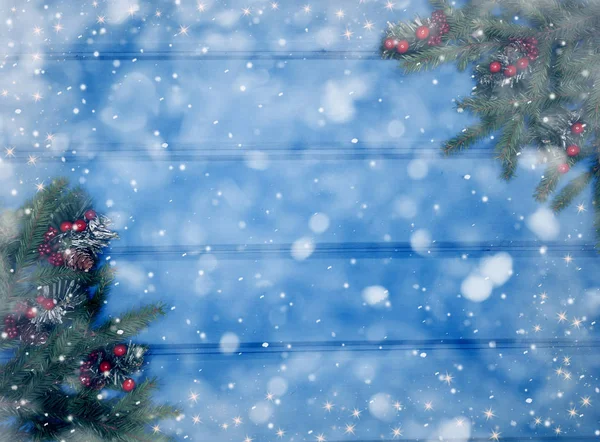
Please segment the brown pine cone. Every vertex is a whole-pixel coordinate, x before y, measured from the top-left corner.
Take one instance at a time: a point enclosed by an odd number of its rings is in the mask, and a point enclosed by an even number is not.
[[[94,265],[94,259],[91,254],[84,250],[69,249],[64,252],[65,265],[71,269],[76,270],[89,271]]]

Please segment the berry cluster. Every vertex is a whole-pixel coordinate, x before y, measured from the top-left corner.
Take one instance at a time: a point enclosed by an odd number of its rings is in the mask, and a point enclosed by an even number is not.
[[[17,321],[14,315],[7,315],[4,320],[4,331],[9,339],[14,339],[18,337],[19,333],[17,325]]]
[[[431,26],[433,31],[431,36],[428,41],[428,45],[433,46],[442,44],[442,36],[447,34],[450,30],[450,27],[447,21],[447,17],[443,10],[437,10],[432,13],[430,20]]]
[[[511,46],[516,48],[525,55],[532,61],[536,60],[539,55],[538,42],[536,38],[532,37],[528,37],[526,38],[509,38],[509,41],[511,41]]]
[[[64,264],[64,260],[62,254],[57,250],[57,246],[54,244],[54,240],[58,235],[58,231],[55,227],[50,226],[47,231],[44,235],[44,243],[40,244],[38,248],[38,251],[41,257],[47,257],[48,260],[52,265],[59,266]]]
[[[97,389],[101,389],[106,385],[108,378],[112,375],[115,369],[118,371],[117,365],[119,364],[116,358],[121,358],[127,354],[128,349],[126,345],[122,344],[118,344],[112,350],[112,354],[107,354],[102,350],[96,350],[90,353],[87,360],[81,363],[79,379],[83,386]],[[122,389],[126,392],[131,392],[135,387],[135,381],[130,378],[125,378],[121,385]]]
[[[441,10],[437,10],[432,13],[427,25],[421,25],[416,28],[415,35],[416,39],[421,41],[426,40],[429,46],[434,46],[442,44],[442,36],[447,34],[450,30],[446,14]],[[404,54],[410,49],[410,45],[409,41],[405,39],[399,40],[392,38],[387,38],[384,42],[384,46],[385,50],[392,50],[395,48],[397,53]]]
[[[44,236],[44,243],[40,244],[38,248],[38,251],[41,257],[47,257],[47,261],[54,266],[63,266],[65,262],[64,254],[60,250],[55,240],[59,235],[59,230],[54,227],[50,226]],[[95,211],[91,209],[85,212],[84,217],[86,219],[80,219],[73,222],[65,221],[60,224],[60,231],[64,233],[71,231],[78,232],[83,232],[88,228],[87,221],[94,219],[98,216]]]
[[[504,47],[503,53],[499,57],[503,62],[496,60],[489,64],[489,71],[493,74],[498,73],[502,71],[505,77],[514,77],[520,71],[525,71],[529,67],[530,61],[536,60],[539,55],[539,51],[537,46],[538,42],[534,37],[522,38],[509,38],[510,43]]]

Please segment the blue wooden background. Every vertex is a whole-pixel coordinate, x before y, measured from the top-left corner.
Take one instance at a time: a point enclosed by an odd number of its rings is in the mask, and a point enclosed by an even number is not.
[[[123,237],[106,257],[120,272],[105,314],[114,316],[143,303],[164,300],[172,311],[138,338],[156,348],[146,372],[163,380],[158,400],[179,404],[185,414],[177,421],[157,423],[157,430],[191,441],[327,441],[489,439],[598,438],[600,393],[597,319],[600,312],[599,261],[593,249],[591,194],[587,193],[557,218],[530,197],[545,168],[533,152],[524,154],[515,181],[501,182],[491,139],[457,157],[442,158],[439,144],[474,120],[454,109],[453,98],[469,94],[473,79],[450,66],[428,73],[404,77],[394,61],[381,61],[377,52],[387,23],[430,14],[430,6],[423,0],[282,1],[112,1],[0,2],[0,116],[0,203],[12,209],[61,174],[86,187]]]

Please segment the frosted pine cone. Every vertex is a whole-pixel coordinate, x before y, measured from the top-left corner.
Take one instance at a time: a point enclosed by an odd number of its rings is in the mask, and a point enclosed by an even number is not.
[[[93,257],[88,251],[84,250],[69,249],[64,252],[65,265],[70,268],[74,270],[88,271],[93,267],[95,262]]]

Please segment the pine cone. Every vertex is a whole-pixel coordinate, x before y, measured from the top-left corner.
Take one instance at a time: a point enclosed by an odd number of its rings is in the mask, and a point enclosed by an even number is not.
[[[71,269],[76,270],[89,271],[95,264],[93,256],[86,250],[69,249],[64,252],[65,265]]]
[[[25,322],[17,325],[18,327],[21,340],[27,344],[32,345],[42,345],[46,343],[48,338],[48,333],[44,331],[39,331],[34,325],[29,322]]]

